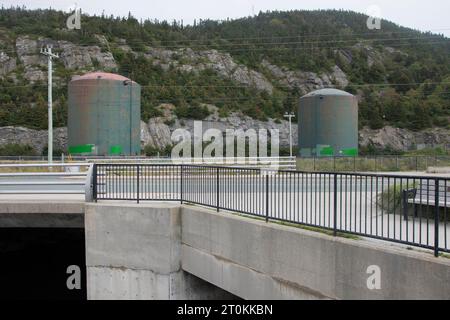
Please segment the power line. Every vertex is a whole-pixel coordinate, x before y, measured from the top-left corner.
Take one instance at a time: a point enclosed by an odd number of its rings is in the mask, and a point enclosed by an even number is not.
[[[180,88],[246,88],[257,89],[251,85],[167,85],[163,84],[161,85],[140,85],[141,88],[173,88],[171,87]],[[378,83],[356,84],[349,84],[344,87],[354,87],[391,86],[406,86],[427,85],[431,85],[450,84],[450,82],[444,81],[439,82],[421,82],[399,83]],[[48,86],[45,84],[28,84],[30,85],[0,86],[1,89],[14,88],[36,87],[43,86]],[[71,87],[109,87],[108,85],[86,84],[72,84]],[[292,88],[292,86],[284,85],[273,85],[274,88]],[[295,85],[316,85],[316,84],[309,82],[299,82]],[[63,84],[61,85],[54,85],[58,88],[64,87],[68,87],[70,84]],[[343,87],[338,85],[328,86],[329,87]]]
[[[310,44],[333,43],[358,42],[390,41],[395,41],[418,40],[437,40],[446,41],[450,40],[449,38],[443,37],[439,35],[422,35],[422,36],[403,38],[378,38],[362,39],[358,38],[343,40],[337,40],[315,41],[308,42],[302,41],[276,42],[269,42],[237,43],[223,44],[225,43],[217,44],[205,44],[193,46],[196,47],[226,46],[239,46],[262,45],[278,45],[301,44]],[[182,45],[176,46],[174,45],[170,46],[149,46],[153,49],[160,49],[169,48],[173,49],[182,48],[186,48],[188,45]],[[97,46],[101,44],[97,42],[90,44],[81,44],[71,43],[78,47],[86,47]],[[9,53],[16,53],[16,50],[4,50],[0,52]],[[148,41],[139,41],[132,44],[148,44]],[[285,37],[272,37],[269,39],[281,39]],[[216,39],[217,42],[221,39]],[[315,36],[311,36],[312,39]],[[59,41],[65,41],[64,39]]]

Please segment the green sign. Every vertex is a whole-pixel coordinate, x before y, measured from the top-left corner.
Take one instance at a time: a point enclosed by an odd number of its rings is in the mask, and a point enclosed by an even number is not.
[[[88,144],[86,145],[70,146],[69,149],[69,153],[72,154],[92,154],[94,151],[95,145],[91,144]]]
[[[111,146],[110,149],[110,155],[121,155],[122,153],[122,146],[118,145],[114,146]]]

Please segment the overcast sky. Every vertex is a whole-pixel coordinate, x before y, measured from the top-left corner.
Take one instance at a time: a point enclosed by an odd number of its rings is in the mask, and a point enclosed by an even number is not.
[[[283,10],[304,9],[308,10],[319,9],[346,9],[366,13],[369,7],[376,5],[381,9],[381,17],[390,20],[403,26],[410,27],[424,31],[432,31],[450,36],[450,0],[343,0],[339,1],[333,0],[138,0],[0,0],[0,3],[7,7],[13,5],[24,5],[29,8],[52,8],[65,11],[76,4],[85,12],[92,14],[100,14],[104,11],[108,14],[126,16],[130,10],[136,18],[143,18],[175,20],[183,19],[185,23],[191,23],[195,19],[217,19],[236,18],[251,15],[260,11],[273,10]]]

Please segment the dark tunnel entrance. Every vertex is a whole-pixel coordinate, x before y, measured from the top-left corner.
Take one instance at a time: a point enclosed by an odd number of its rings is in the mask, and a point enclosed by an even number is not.
[[[0,233],[0,299],[15,300],[86,300],[85,234],[84,229],[34,228],[1,228]],[[75,288],[79,278],[80,289]],[[68,288],[67,281],[72,288]]]

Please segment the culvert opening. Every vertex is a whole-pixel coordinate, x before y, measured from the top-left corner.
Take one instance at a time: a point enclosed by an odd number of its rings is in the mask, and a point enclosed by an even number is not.
[[[11,299],[16,300],[29,299],[48,300],[86,300],[85,234],[84,229],[8,228],[0,229],[0,299]]]

